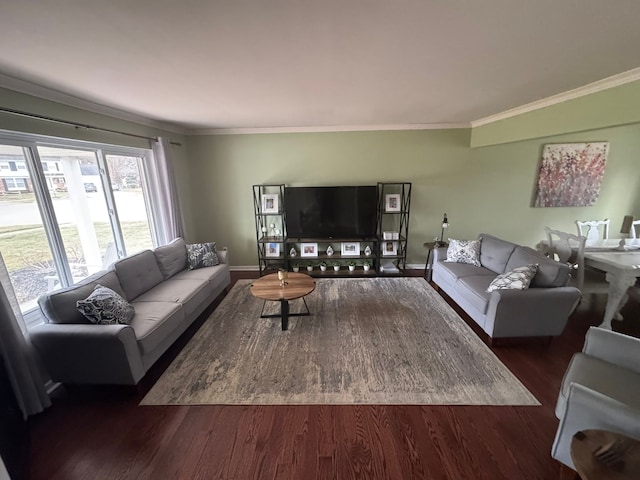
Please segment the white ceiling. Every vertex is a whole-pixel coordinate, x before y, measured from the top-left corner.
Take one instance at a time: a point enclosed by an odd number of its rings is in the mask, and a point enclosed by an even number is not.
[[[634,0],[144,0],[8,0],[0,7],[0,73],[38,86],[158,121],[175,124],[189,131],[197,129],[340,127],[354,128],[463,125],[639,67],[640,63],[640,1]]]

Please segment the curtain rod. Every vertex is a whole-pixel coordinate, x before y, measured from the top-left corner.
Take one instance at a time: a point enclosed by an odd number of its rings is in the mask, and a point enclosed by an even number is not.
[[[92,125],[69,121],[41,115],[26,112],[2,107],[0,107],[0,111],[7,113],[41,120],[63,124],[72,126],[76,128],[83,128],[91,130],[97,130],[121,135],[144,139],[155,142],[159,141],[157,137],[151,137],[129,133],[116,130],[98,127]],[[182,146],[182,144],[178,142],[169,142],[171,145]]]

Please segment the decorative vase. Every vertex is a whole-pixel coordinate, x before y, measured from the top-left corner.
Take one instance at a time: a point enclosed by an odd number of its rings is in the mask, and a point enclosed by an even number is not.
[[[297,254],[297,253],[294,247],[293,246],[290,250],[289,254],[291,257],[295,257]]]
[[[370,256],[372,252],[371,247],[367,245],[364,251],[364,252],[366,256]]]
[[[327,256],[332,256],[334,252],[334,251],[331,245],[329,245],[326,251]]]

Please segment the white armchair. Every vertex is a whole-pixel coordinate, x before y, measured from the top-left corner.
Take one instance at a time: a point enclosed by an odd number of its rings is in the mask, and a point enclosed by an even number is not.
[[[563,379],[556,407],[556,415],[560,421],[552,449],[552,457],[575,470],[570,451],[571,442],[574,434],[578,431],[588,429],[601,429],[619,433],[640,440],[640,339],[597,327],[591,327],[587,333],[583,350],[573,355]]]

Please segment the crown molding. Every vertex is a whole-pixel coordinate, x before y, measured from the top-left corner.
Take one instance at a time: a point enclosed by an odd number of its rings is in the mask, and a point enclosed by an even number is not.
[[[20,79],[1,73],[0,74],[0,87],[15,91],[47,100],[78,108],[95,113],[112,117],[175,133],[185,135],[185,130],[176,124],[161,122],[149,118],[125,111],[86,100],[45,87]]]
[[[555,95],[539,100],[493,115],[488,116],[471,122],[471,127],[474,128],[523,114],[554,105],[570,100],[578,98],[636,81],[640,80],[640,68],[636,68],[631,70],[605,78],[601,80]]]
[[[185,132],[186,135],[199,136],[209,135],[250,134],[296,133],[348,132],[357,131],[386,131],[409,130],[430,130],[453,129],[466,129],[471,128],[471,124],[467,123],[442,123],[440,124],[410,124],[388,125],[342,125],[320,126],[292,127],[272,127],[250,128],[221,128],[199,129],[190,129]]]

